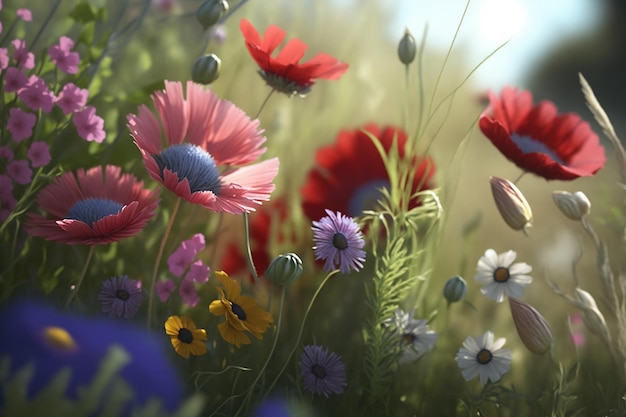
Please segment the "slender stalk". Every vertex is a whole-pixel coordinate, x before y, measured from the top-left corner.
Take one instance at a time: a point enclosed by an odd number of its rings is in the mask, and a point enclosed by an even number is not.
[[[46,27],[50,22],[53,16],[56,12],[62,1],[63,0],[57,0],[53,6],[52,9],[48,15],[45,20],[41,25],[30,46],[31,50],[33,50],[35,46]]]
[[[262,103],[257,113],[254,118],[254,119],[258,119],[262,111],[269,100],[269,99],[273,94],[276,90],[274,89],[272,89],[266,97]]]
[[[292,357],[299,345],[304,329],[305,324],[311,309],[315,301],[322,289],[330,278],[331,277],[339,272],[339,270],[336,270],[329,273],[324,279],[314,294],[307,308],[303,317],[296,341],[293,348],[287,356],[287,357],[283,359],[283,366],[263,396],[264,398],[269,394],[288,365]]]
[[[66,309],[68,307],[73,299],[76,295],[86,275],[88,269],[91,263],[92,258],[95,251],[95,245],[91,245],[82,271],[77,283],[74,289],[70,293],[65,305]]]
[[[156,282],[156,278],[158,274],[160,264],[164,251],[165,245],[173,226],[176,216],[181,204],[182,199],[178,197],[169,220],[160,245],[150,282],[149,295],[147,319],[147,328],[150,329],[153,314],[154,298]]]
[[[282,315],[284,306],[284,302],[286,291],[286,286],[282,286],[280,303],[279,307],[278,318],[276,329],[276,333],[274,339],[271,349],[266,360],[254,381],[248,388],[246,398],[235,415],[235,417],[238,416],[250,399],[254,390],[254,388],[257,384],[261,377],[264,373],[274,353],[278,341],[282,319]]]
[[[253,277],[253,281],[255,284],[258,280],[258,276],[253,260],[251,250],[250,240],[249,219],[248,212],[243,212],[244,226],[245,243],[246,251],[246,258],[248,265],[250,271]]]

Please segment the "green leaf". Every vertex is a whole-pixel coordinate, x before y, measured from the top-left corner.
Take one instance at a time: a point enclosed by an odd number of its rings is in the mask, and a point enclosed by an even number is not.
[[[70,14],[71,18],[78,23],[85,24],[90,22],[94,22],[98,20],[97,16],[98,10],[86,2],[79,2],[74,8]]]

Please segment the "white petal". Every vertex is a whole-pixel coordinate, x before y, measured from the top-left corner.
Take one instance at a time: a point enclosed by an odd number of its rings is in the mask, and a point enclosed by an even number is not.
[[[525,263],[516,263],[509,267],[509,272],[511,275],[522,274],[528,274],[532,272],[532,268],[529,264]]]
[[[503,267],[507,267],[508,268],[514,261],[517,255],[515,251],[511,250],[508,251],[503,253],[499,255],[498,256],[498,265]]]

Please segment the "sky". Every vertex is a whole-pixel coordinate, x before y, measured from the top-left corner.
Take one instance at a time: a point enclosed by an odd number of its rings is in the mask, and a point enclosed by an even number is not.
[[[601,19],[603,11],[597,0],[471,0],[465,19],[457,40],[459,48],[465,48],[472,66],[478,63],[508,39],[508,44],[482,65],[474,76],[474,80],[478,85],[498,90],[505,85],[516,85],[523,86],[523,80],[533,63],[537,62],[549,49],[552,45],[569,36],[591,30]],[[419,43],[426,23],[428,23],[427,48],[448,48],[466,4],[466,0],[391,0],[396,6],[395,20],[392,26],[393,36],[400,38],[405,27],[409,28]]]

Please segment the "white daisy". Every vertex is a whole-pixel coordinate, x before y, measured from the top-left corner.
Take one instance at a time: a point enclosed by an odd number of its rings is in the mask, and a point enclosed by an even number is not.
[[[456,360],[459,366],[462,370],[462,375],[467,382],[478,375],[481,383],[486,384],[488,380],[495,382],[499,380],[502,375],[508,371],[511,361],[511,352],[507,349],[501,349],[505,342],[506,338],[501,338],[494,341],[494,334],[490,330],[477,338],[467,337],[456,356]]]
[[[439,336],[433,331],[428,329],[427,320],[416,320],[412,318],[413,312],[412,310],[406,313],[401,309],[397,309],[393,317],[384,321],[385,326],[392,327],[398,338],[399,342],[403,347],[402,355],[399,360],[399,363],[406,363],[414,361],[418,359],[433,348]]]
[[[481,292],[489,298],[494,300],[499,303],[503,301],[505,295],[520,299],[522,297],[525,287],[532,283],[532,278],[528,274],[532,271],[532,267],[525,263],[513,263],[517,255],[514,251],[510,250],[501,254],[497,254],[494,249],[488,249],[478,262],[475,281],[485,285],[481,288]]]

